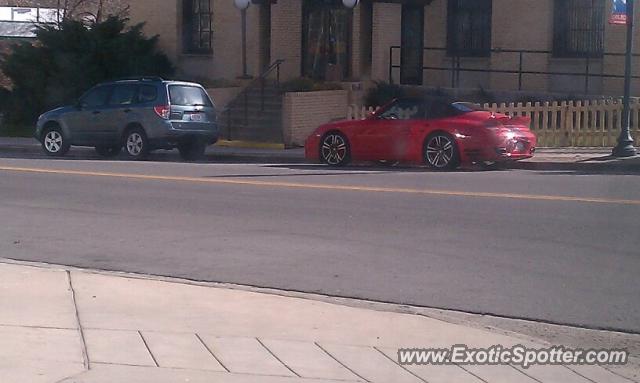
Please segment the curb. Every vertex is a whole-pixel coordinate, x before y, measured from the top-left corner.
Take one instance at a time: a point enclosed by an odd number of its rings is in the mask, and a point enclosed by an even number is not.
[[[238,140],[220,140],[216,142],[215,146],[230,148],[256,149],[275,150],[285,150],[286,148],[284,144],[280,143],[270,143],[250,141]]]

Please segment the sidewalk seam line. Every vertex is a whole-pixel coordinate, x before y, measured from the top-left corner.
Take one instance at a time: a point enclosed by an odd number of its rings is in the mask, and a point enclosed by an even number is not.
[[[139,330],[138,329],[138,333],[143,342],[143,343],[147,350],[156,367],[160,367],[148,344],[141,331]]]
[[[339,360],[324,348],[317,342],[313,343],[321,350],[338,363],[356,376],[366,382],[370,383],[372,382],[365,378],[349,367],[344,363]]]
[[[77,329],[80,336],[81,344],[81,350],[83,361],[84,368],[89,371],[91,368],[90,362],[87,349],[86,340],[83,327],[81,323],[79,310],[78,308],[75,291],[72,281],[71,272],[70,270],[65,270],[72,301],[73,302],[75,318],[77,323]]]
[[[526,373],[522,370],[511,364],[508,365],[508,366],[519,372],[524,375],[533,380],[539,383],[545,383],[538,379]]]
[[[405,367],[401,365],[384,353],[378,348],[376,346],[372,346],[373,349],[379,353],[385,358],[391,361],[392,363],[416,378],[425,383],[430,383],[425,379],[419,376]]]
[[[217,357],[213,351],[204,341],[200,336],[198,333],[194,333],[195,336],[203,346],[211,355],[223,368],[226,372],[231,373],[231,372],[221,360]]]
[[[602,368],[611,373],[619,377],[627,380],[633,383],[639,383],[639,381],[632,379],[617,372],[611,369],[607,366],[601,366]]]
[[[453,364],[469,374],[475,377],[479,380],[484,383],[489,383],[488,381],[471,371],[465,368],[461,365],[456,363]]]
[[[295,371],[285,363],[277,356],[276,356],[274,352],[267,347],[257,336],[256,338],[257,342],[270,354],[279,362],[296,376],[299,377],[303,377]]]
[[[567,369],[577,375],[593,383],[598,383],[598,382],[576,371],[571,368],[567,365],[563,365],[561,366]]]

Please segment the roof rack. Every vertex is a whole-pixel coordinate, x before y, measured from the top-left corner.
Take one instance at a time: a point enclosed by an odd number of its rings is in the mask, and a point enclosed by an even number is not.
[[[164,81],[164,79],[158,76],[130,76],[132,77],[128,77],[120,78],[112,80],[113,82],[128,81],[145,81],[156,82],[160,82]]]

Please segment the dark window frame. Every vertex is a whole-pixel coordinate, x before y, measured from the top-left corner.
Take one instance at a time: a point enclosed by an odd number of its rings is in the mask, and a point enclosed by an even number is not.
[[[559,58],[601,58],[604,54],[604,38],[606,19],[606,7],[605,0],[554,0],[553,56]]]
[[[490,57],[492,45],[492,15],[493,7],[492,0],[448,0],[447,9],[447,52],[448,56],[470,57]]]
[[[212,0],[183,0],[182,28],[183,40],[183,52],[187,54],[202,54],[209,55],[213,53],[213,11]]]
[[[328,7],[339,8],[344,7],[340,1],[334,0],[326,0],[322,1],[314,0],[299,0],[303,2],[302,7],[302,13],[301,17],[302,21],[301,48],[301,61],[300,63],[301,73],[303,77],[311,77],[307,71],[308,58],[306,53],[308,48],[308,39],[309,19],[310,13],[314,7]],[[345,28],[347,32],[346,42],[346,48],[347,64],[343,71],[342,75],[343,79],[349,78],[353,72],[352,63],[353,65],[353,29],[354,17],[352,9],[348,15]]]

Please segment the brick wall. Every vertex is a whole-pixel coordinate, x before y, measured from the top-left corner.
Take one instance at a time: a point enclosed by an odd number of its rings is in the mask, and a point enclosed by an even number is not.
[[[277,4],[272,5],[271,36],[271,60],[282,59],[286,60],[281,68],[281,75],[283,80],[299,77],[301,75],[302,25],[302,0],[279,0]]]
[[[159,45],[177,67],[179,75],[234,79],[242,74],[242,65],[241,12],[235,8],[232,0],[212,0],[213,24],[213,54],[184,54],[182,44],[182,0],[137,0],[131,1],[130,16],[133,22],[145,21],[145,33],[149,35],[160,35]],[[247,70],[250,75],[257,76],[260,71],[260,46],[259,32],[261,28],[260,5],[253,4],[247,9]]]
[[[401,45],[401,10],[402,6],[400,4],[386,3],[373,3],[373,10],[372,52],[372,79],[377,80],[388,80],[389,59],[389,47]],[[394,81],[399,82],[399,70],[394,71]],[[399,64],[399,53],[397,59],[394,64]]]
[[[304,92],[286,93],[284,96],[283,109],[283,135],[286,146],[302,146],[309,135],[319,126],[330,121],[337,119],[346,119],[347,111],[347,91],[331,91]]]
[[[553,47],[553,18],[554,0],[493,0],[492,31],[492,48],[497,49],[546,50],[551,51]],[[447,0],[435,0],[425,8],[425,46],[438,47],[446,47]],[[524,89],[531,91],[540,91],[581,93],[584,89],[584,78],[572,76],[556,76],[524,75],[523,80]],[[534,71],[585,72],[585,61],[578,59],[554,58],[549,55],[525,54],[524,69]],[[461,78],[461,87],[475,87],[479,85],[498,90],[518,90],[518,74],[466,74],[462,73]],[[497,69],[517,69],[519,59],[517,54],[494,53],[490,59],[469,59],[463,62],[463,66],[475,68],[482,67]],[[624,52],[625,28],[605,24],[605,52]],[[601,60],[591,60],[591,69],[593,73],[609,73],[622,74],[624,70],[623,59],[616,57],[607,57]],[[612,79],[601,80],[593,77],[590,80],[590,92],[618,95],[622,92],[622,80]],[[449,86],[451,81],[447,71],[425,71],[425,84],[435,86]],[[450,62],[443,52],[427,51],[425,55],[425,65],[449,66]],[[607,9],[605,13],[608,18],[612,5],[610,1],[605,1]],[[640,80],[634,86],[636,94],[640,93]],[[636,24],[640,23],[640,14],[636,12]],[[636,39],[640,38],[640,28],[636,28]],[[640,75],[640,61],[638,61],[636,74]]]

